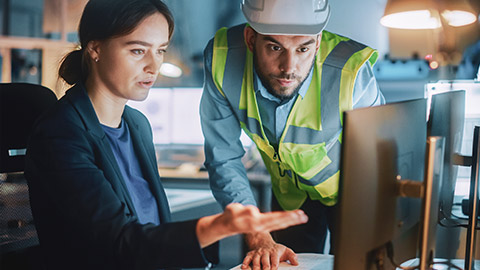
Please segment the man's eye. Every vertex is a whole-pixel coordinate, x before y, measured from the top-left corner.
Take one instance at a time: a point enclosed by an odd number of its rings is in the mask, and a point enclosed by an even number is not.
[[[279,46],[273,45],[269,48],[271,48],[271,50],[276,51],[280,51],[281,49],[281,47]]]
[[[302,47],[304,48],[300,48],[299,51],[302,52],[306,52],[310,49],[306,47]]]
[[[136,55],[140,55],[144,54],[144,50],[140,49],[135,49],[131,50],[132,53]]]

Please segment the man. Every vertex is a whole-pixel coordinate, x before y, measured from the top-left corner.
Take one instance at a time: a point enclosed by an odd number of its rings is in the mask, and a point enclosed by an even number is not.
[[[241,128],[255,142],[271,177],[273,194],[272,210],[302,208],[309,217],[309,222],[292,230],[281,231],[274,234],[277,244],[268,233],[246,235],[246,242],[250,250],[244,261],[244,266],[250,265],[276,268],[279,262],[288,260],[293,264],[297,264],[295,252],[323,252],[327,229],[334,230],[334,211],[337,200],[342,124],[342,112],[354,108],[383,104],[384,99],[378,88],[371,67],[378,56],[376,51],[359,43],[323,30],[330,16],[330,8],[327,0],[243,0],[242,10],[249,24],[220,29],[205,48],[205,85],[200,107],[202,127],[205,138],[205,165],[208,170],[213,194],[224,208],[229,202],[256,205],[241,159],[245,152],[240,141]]]

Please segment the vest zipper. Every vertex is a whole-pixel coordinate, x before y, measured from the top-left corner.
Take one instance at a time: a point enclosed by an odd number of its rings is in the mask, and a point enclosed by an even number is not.
[[[285,170],[282,170],[280,165],[281,161],[279,155],[278,156],[277,152],[274,152],[273,158],[276,163],[277,163],[280,177],[284,177],[286,173]]]
[[[296,173],[292,172],[292,177],[296,180],[294,181],[297,188],[298,189],[300,190],[299,184],[298,183],[299,181]]]

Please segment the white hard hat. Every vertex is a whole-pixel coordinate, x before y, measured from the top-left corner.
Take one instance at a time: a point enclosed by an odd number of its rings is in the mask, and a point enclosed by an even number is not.
[[[325,28],[330,16],[330,8],[327,0],[242,0],[241,8],[245,17],[253,29],[262,34],[269,35],[317,35]]]

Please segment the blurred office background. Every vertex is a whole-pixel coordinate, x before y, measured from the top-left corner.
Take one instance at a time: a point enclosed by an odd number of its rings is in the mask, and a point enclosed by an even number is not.
[[[176,24],[174,36],[159,77],[145,102],[128,102],[131,106],[136,107],[146,114],[152,125],[161,175],[164,179],[175,219],[184,219],[221,211],[209,191],[207,175],[203,168],[203,142],[198,113],[203,81],[203,48],[219,28],[232,26],[245,21],[240,9],[241,0],[164,0],[174,13]],[[349,37],[377,49],[380,57],[374,69],[380,87],[388,102],[427,97],[427,83],[456,80],[464,62],[464,55],[468,51],[477,68],[480,61],[480,45],[475,48],[480,39],[480,24],[478,20],[480,0],[445,0],[444,2],[461,2],[468,5],[476,21],[463,26],[454,26],[441,19],[441,26],[428,29],[406,29],[388,28],[380,23],[388,4],[403,1],[371,0],[330,0],[332,15],[326,30]],[[41,84],[53,90],[59,99],[67,88],[57,77],[58,64],[64,55],[77,45],[76,27],[86,0],[0,0],[0,64],[1,82],[24,82]],[[4,175],[0,183],[0,209],[5,218],[0,218],[0,265],[11,267],[13,261],[21,257],[25,247],[31,247],[36,242],[20,242],[33,235],[23,235],[13,238],[4,228],[20,227],[7,222],[6,216],[8,203],[6,199],[9,193],[25,187]],[[244,135],[243,139],[247,153],[244,160],[249,172],[253,188],[261,209],[265,211],[269,210],[269,182],[256,151]],[[241,262],[243,251],[240,237],[223,240],[221,269],[230,267]],[[459,197],[468,192],[467,171],[463,176],[466,180],[458,184],[461,188],[457,193]],[[477,122],[480,111],[471,111],[471,126]],[[466,87],[471,87],[480,93],[480,87],[472,81]],[[474,80],[474,75],[462,75],[462,79]],[[18,199],[25,203],[25,198]]]
[[[397,29],[384,27],[380,22],[388,0],[368,0],[364,1],[342,0],[331,0],[332,14],[327,30],[355,39],[378,50],[380,55],[379,67],[377,76],[388,100],[400,99],[404,97],[392,97],[390,84],[383,81],[411,81],[423,78],[430,81],[438,79],[454,79],[456,70],[465,49],[476,42],[480,36],[480,27],[478,21],[464,26],[454,26],[444,23],[439,27],[431,29]],[[2,0],[0,6],[0,44],[2,64],[2,81],[19,81],[41,83],[55,90],[59,96],[62,93],[57,84],[56,70],[59,59],[75,45],[77,24],[86,0]],[[240,10],[240,0],[199,0],[195,1],[183,0],[165,0],[175,15],[176,25],[175,33],[165,61],[169,64],[164,67],[163,71],[166,76],[160,77],[155,87],[201,87],[203,79],[203,50],[208,41],[220,27],[228,27],[245,21]],[[472,0],[444,0],[451,2],[467,2],[477,17],[480,2]],[[424,60],[431,64],[427,70],[413,69],[412,60]],[[393,3],[412,0],[394,0]],[[388,59],[392,65],[383,65]],[[428,2],[442,0],[421,0]]]

